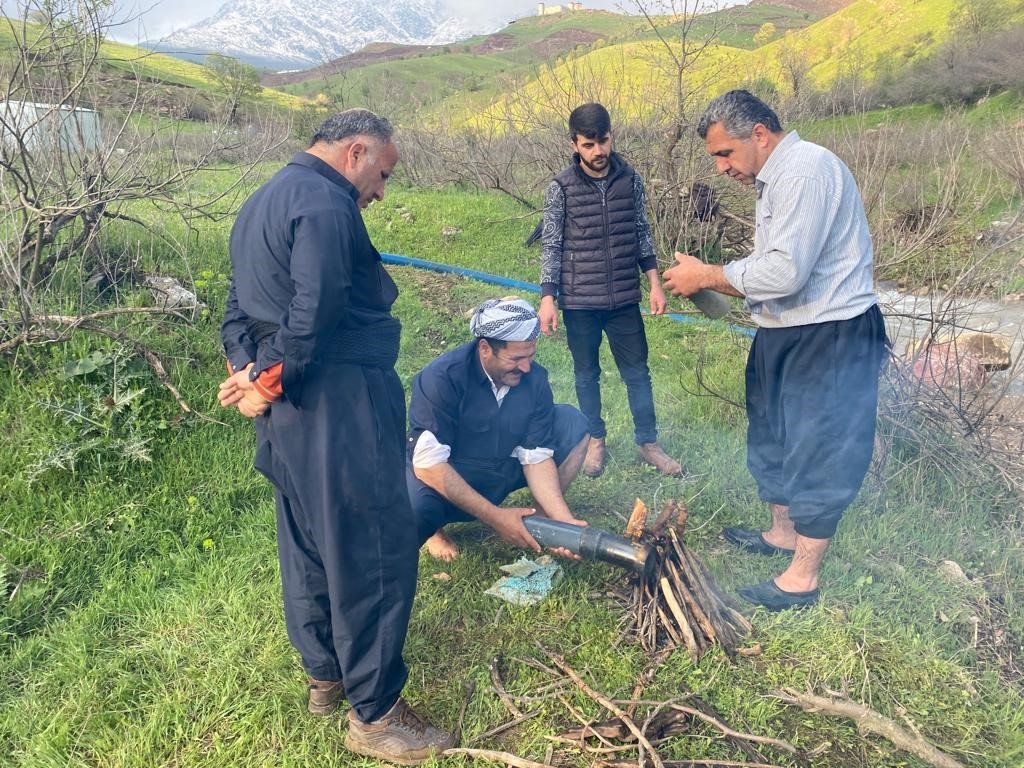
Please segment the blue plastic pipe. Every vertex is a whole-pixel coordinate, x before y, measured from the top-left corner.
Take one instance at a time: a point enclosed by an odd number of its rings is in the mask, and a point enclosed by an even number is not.
[[[540,293],[540,286],[536,284],[491,274],[467,268],[449,265],[412,257],[387,253],[381,253],[382,261],[387,264],[412,267],[442,273],[458,275],[482,282],[512,288],[522,292]],[[716,322],[677,313],[667,313],[666,316],[677,322],[686,323],[709,323]],[[725,324],[730,330],[752,338],[754,334],[753,330],[747,327],[730,324]]]

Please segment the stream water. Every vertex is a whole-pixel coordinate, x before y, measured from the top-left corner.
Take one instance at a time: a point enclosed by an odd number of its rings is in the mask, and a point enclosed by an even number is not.
[[[934,330],[933,317],[943,326],[938,329],[940,335],[961,331],[989,332],[1005,337],[1011,345],[1011,356],[1013,363],[1009,371],[991,373],[991,380],[998,385],[1010,379],[1010,391],[1016,394],[1024,394],[1024,372],[1016,363],[1024,350],[1024,302],[1018,301],[1007,302],[973,299],[958,299],[938,293],[923,296],[901,293],[893,284],[881,283],[877,287],[880,305],[886,318],[886,325],[896,353],[903,354],[910,342],[925,338]]]

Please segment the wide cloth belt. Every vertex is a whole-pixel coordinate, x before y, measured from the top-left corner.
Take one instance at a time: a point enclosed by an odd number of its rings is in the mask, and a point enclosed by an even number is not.
[[[401,323],[397,318],[389,318],[369,326],[342,329],[331,339],[323,344],[315,358],[322,362],[340,363],[383,368],[393,368],[398,358],[400,345]],[[270,338],[279,328],[278,324],[264,321],[250,320],[246,326],[249,334],[256,344],[268,342]]]

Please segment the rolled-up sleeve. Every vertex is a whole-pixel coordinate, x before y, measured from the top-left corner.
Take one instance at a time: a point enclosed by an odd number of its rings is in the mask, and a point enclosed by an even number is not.
[[[432,463],[438,463],[439,453],[431,449],[437,446],[448,448],[448,455],[457,433],[457,418],[461,396],[448,377],[440,375],[429,366],[413,379],[408,413],[410,429],[408,438],[411,458],[420,450],[421,437],[426,441],[424,445],[425,452],[420,454],[421,460],[429,454]]]
[[[230,283],[224,318],[221,327],[221,338],[224,351],[231,371],[235,373],[256,360],[256,347],[248,333],[248,317],[239,307],[234,279]]]

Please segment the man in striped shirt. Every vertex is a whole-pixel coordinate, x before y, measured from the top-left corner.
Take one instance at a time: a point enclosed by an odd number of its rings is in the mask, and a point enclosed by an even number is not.
[[[755,189],[757,196],[753,253],[723,267],[705,264],[693,256],[676,253],[677,264],[665,272],[665,286],[675,295],[688,296],[703,288],[742,298],[759,327],[746,366],[746,405],[748,416],[748,466],[758,486],[760,497],[771,505],[772,525],[765,532],[726,527],[724,537],[747,551],[766,555],[789,554],[789,567],[773,579],[737,590],[742,598],[775,611],[817,602],[819,569],[842,514],[858,492],[869,465],[873,448],[879,369],[887,354],[888,340],[873,288],[872,246],[861,197],[848,168],[830,151],[784,131],[774,111],[747,91],[735,89],[711,101],[697,128],[719,172]]]

